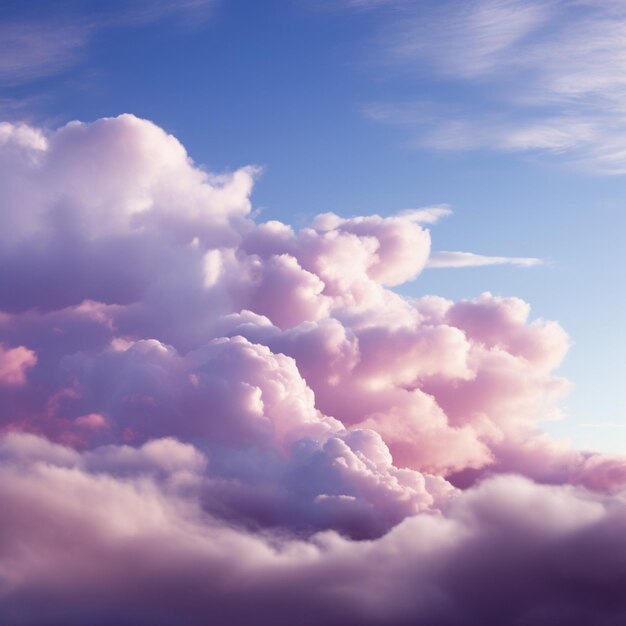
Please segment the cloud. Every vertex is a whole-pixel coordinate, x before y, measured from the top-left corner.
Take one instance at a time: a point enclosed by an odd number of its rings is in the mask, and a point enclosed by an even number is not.
[[[305,540],[292,537],[253,534],[200,513],[197,480],[201,469],[192,450],[155,441],[150,460],[139,460],[145,451],[136,450],[136,470],[123,473],[111,450],[82,455],[16,436],[1,450],[0,491],[5,507],[0,526],[5,540],[1,554],[3,591],[0,612],[4,623],[125,624],[177,623],[202,624],[209,613],[216,621],[243,624],[400,624],[431,624],[473,626],[480,624],[555,623],[610,625],[619,621],[625,609],[619,583],[622,569],[624,506],[621,498],[598,497],[579,489],[538,485],[519,477],[501,476],[463,493],[446,507],[445,515],[413,515],[377,541],[355,542],[328,531]],[[176,464],[167,459],[174,451],[180,456]]]
[[[24,22],[4,22],[0,28],[0,36],[2,43],[2,52],[0,64],[0,82],[11,84],[28,82],[41,77],[62,72],[76,63],[80,57],[80,53],[89,38],[89,28],[82,27],[77,24]]]
[[[481,0],[477,2],[417,3],[385,19],[377,58],[402,71],[403,80],[430,80],[453,86],[456,93],[466,94],[453,100],[430,89],[428,100],[420,93],[416,82],[415,99],[374,103],[366,108],[366,113],[375,119],[404,125],[413,130],[417,146],[439,149],[470,150],[479,149],[519,152],[533,151],[581,165],[596,172],[624,174],[623,155],[626,133],[622,118],[624,94],[624,33],[626,18],[622,3],[560,2],[522,2],[518,0]]]
[[[489,294],[456,303],[433,295],[409,299],[389,288],[417,278],[432,258],[429,225],[450,212],[446,207],[427,207],[390,216],[320,215],[299,231],[277,221],[255,223],[250,196],[258,169],[247,167],[217,176],[196,165],[176,139],[151,123],[128,114],[88,124],[73,122],[53,132],[5,123],[0,130],[0,306],[0,491],[5,511],[0,523],[0,620],[4,624],[196,624],[214,618],[238,624],[291,624],[306,619],[312,624],[477,624],[552,623],[582,614],[585,623],[608,624],[622,614],[621,595],[603,605],[597,588],[621,589],[619,561],[604,570],[595,564],[621,553],[621,493],[626,480],[626,459],[574,449],[543,434],[540,423],[559,416],[558,402],[570,385],[555,373],[568,348],[568,337],[558,323],[530,317],[530,306],[517,298]],[[468,563],[475,563],[485,578],[468,573]]]
[[[36,354],[32,351],[22,346],[7,349],[0,343],[0,385],[24,385],[26,382],[26,372],[36,364],[37,360]]]
[[[543,263],[540,259],[529,257],[508,257],[479,255],[474,253],[455,251],[457,252],[443,251],[432,253],[427,263],[427,267],[436,268],[449,268],[478,267],[494,265],[513,265],[525,267],[534,266]]]
[[[418,223],[429,224],[436,224],[439,220],[452,214],[452,210],[446,205],[441,205],[439,206],[426,207],[415,209],[407,209],[400,212],[398,216]]]
[[[106,29],[140,25],[168,17],[192,15],[196,21],[212,6],[214,0],[186,0],[180,3],[169,0],[157,0],[153,2],[138,0],[122,3],[114,1],[97,8],[83,0],[76,2],[62,1],[54,4],[54,9],[41,5],[35,16],[28,12],[22,17],[5,17],[0,26],[0,83],[7,85],[23,84],[45,77],[59,74],[73,67],[83,60],[90,42],[98,32]]]

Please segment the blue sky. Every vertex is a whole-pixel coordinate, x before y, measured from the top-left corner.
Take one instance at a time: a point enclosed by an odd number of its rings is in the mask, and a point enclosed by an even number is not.
[[[559,320],[574,342],[561,370],[576,386],[564,405],[569,419],[545,427],[586,447],[623,451],[626,432],[625,333],[624,249],[626,170],[626,9],[620,1],[542,0],[411,1],[407,0],[258,0],[88,2],[4,1],[0,6],[0,115],[8,121],[20,120],[52,128],[74,119],[88,120],[128,112],[150,119],[178,137],[196,161],[218,172],[252,163],[264,168],[253,198],[261,219],[279,219],[301,227],[316,213],[332,210],[343,215],[389,213],[417,207],[447,205],[454,212],[433,227],[434,250],[468,251],[487,256],[539,258],[543,264],[522,268],[511,264],[428,270],[402,291],[416,295],[431,293],[453,298],[474,297],[484,291],[521,297],[533,305],[533,316]]]

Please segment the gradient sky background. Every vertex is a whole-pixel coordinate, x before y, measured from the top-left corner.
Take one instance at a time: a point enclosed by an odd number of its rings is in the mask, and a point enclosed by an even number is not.
[[[503,266],[428,270],[403,291],[411,295],[436,294],[456,299],[477,296],[483,291],[522,297],[533,306],[533,316],[559,320],[574,342],[560,372],[576,384],[564,407],[569,419],[545,428],[587,448],[623,451],[626,422],[624,371],[626,295],[624,291],[626,158],[626,11],[622,2],[499,1],[487,11],[473,11],[471,2],[404,2],[400,0],[245,0],[125,2],[74,2],[8,0],[0,4],[0,118],[55,128],[75,118],[86,121],[127,112],[150,119],[179,138],[195,161],[216,172],[256,163],[265,169],[252,198],[261,220],[275,218],[300,227],[317,213],[331,210],[343,215],[391,214],[407,208],[448,204],[454,213],[433,227],[434,250],[465,250],[484,255],[541,258],[545,263],[532,267]]]

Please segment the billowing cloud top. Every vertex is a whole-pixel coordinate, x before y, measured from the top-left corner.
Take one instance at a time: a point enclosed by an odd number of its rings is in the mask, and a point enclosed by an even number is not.
[[[90,124],[72,123],[51,134],[25,126],[0,125],[0,448],[0,613],[2,624],[204,624],[208,614],[218,624],[488,624],[618,624],[626,608],[619,592],[622,503],[621,487],[626,479],[625,460],[571,449],[542,435],[538,422],[559,415],[555,403],[568,385],[553,373],[567,350],[568,338],[556,322],[529,321],[529,307],[524,301],[485,294],[472,301],[453,302],[437,297],[405,298],[387,288],[415,278],[430,263],[430,234],[423,226],[450,212],[440,206],[390,217],[321,215],[299,233],[277,221],[256,224],[250,217],[254,167],[216,176],[195,165],[177,140],[149,122],[127,115]]]

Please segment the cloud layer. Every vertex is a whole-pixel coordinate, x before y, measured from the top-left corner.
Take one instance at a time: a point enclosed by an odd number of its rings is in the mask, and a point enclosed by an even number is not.
[[[74,122],[54,132],[6,124],[0,128],[0,310],[0,487],[5,514],[0,522],[0,616],[5,624],[201,624],[209,613],[221,624],[481,624],[618,623],[626,608],[619,594],[625,460],[572,449],[541,434],[540,421],[558,416],[557,402],[569,385],[553,373],[568,349],[568,338],[556,322],[529,320],[530,308],[522,300],[485,294],[471,301],[452,302],[435,296],[407,299],[389,288],[413,279],[439,257],[431,255],[430,233],[424,227],[450,212],[443,206],[391,215],[345,218],[325,213],[299,232],[278,221],[257,224],[250,218],[254,167],[216,176],[195,165],[177,140],[149,122],[125,115],[88,124]]]

